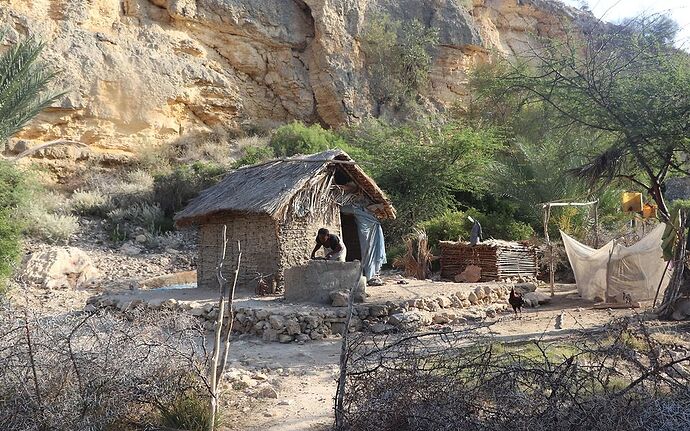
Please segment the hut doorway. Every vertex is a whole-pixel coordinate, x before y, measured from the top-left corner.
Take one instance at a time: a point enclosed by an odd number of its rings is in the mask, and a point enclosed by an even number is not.
[[[342,239],[347,249],[346,260],[348,262],[356,260],[362,261],[361,245],[359,238],[359,233],[354,214],[347,214],[340,212],[341,223]]]

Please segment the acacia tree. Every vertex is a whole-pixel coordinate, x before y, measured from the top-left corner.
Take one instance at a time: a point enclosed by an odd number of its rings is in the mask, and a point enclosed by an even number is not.
[[[639,17],[619,26],[597,22],[584,29],[565,29],[563,38],[545,39],[513,59],[499,61],[500,66],[482,70],[475,79],[483,96],[493,101],[516,100],[523,106],[540,102],[551,107],[561,126],[576,125],[601,136],[598,145],[593,148],[586,163],[573,170],[576,175],[594,183],[624,179],[644,189],[656,203],[663,219],[669,220],[669,212],[663,196],[663,182],[673,172],[690,174],[686,160],[690,127],[690,56],[673,47],[671,42],[677,28],[666,16]]]

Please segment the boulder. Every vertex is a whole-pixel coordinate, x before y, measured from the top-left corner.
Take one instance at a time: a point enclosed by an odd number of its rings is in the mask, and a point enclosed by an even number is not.
[[[514,285],[514,288],[516,293],[525,294],[529,292],[535,292],[537,288],[537,284],[529,282],[525,282],[523,283],[518,283]]]
[[[456,275],[454,280],[457,282],[464,282],[475,283],[480,281],[481,277],[481,267],[474,265],[468,265],[463,272]]]
[[[535,307],[539,305],[548,304],[551,300],[551,296],[548,294],[540,292],[528,292],[523,295],[523,299],[526,306]]]
[[[84,251],[75,247],[54,247],[33,253],[24,266],[21,276],[28,282],[46,289],[77,288],[86,288],[95,286],[101,274]]]

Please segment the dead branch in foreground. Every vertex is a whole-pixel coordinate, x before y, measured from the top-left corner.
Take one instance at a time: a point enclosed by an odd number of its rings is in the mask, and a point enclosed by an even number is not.
[[[361,336],[349,345],[346,384],[340,430],[491,430],[495,431],[538,430],[584,430],[603,431],[628,430],[685,430],[690,426],[690,356],[685,347],[662,345],[639,320],[616,320],[595,335],[584,333],[566,340],[527,342],[510,345],[495,343],[474,329],[453,332],[409,335],[402,338]]]

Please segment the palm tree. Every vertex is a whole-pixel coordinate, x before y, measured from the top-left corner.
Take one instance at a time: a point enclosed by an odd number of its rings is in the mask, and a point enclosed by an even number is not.
[[[44,45],[30,37],[13,45],[10,49],[0,56],[0,142],[3,142],[16,133],[40,112],[64,93],[47,92],[48,86],[55,76],[54,72],[38,59]],[[0,34],[0,39],[5,35]]]
[[[13,45],[10,49],[0,56],[0,143],[5,141],[20,130],[39,113],[65,93],[49,92],[48,87],[56,75],[46,64],[40,61],[39,56],[45,44],[30,37]],[[84,146],[84,144],[70,140],[58,139],[30,149],[9,160],[13,161],[50,146],[64,144]],[[0,40],[5,36],[0,33]]]

